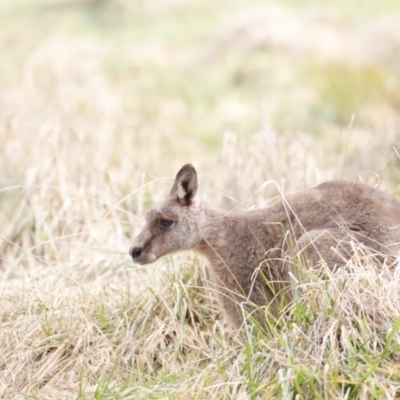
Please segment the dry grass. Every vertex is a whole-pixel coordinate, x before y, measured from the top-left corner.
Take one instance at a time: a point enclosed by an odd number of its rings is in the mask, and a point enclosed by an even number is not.
[[[304,88],[303,74],[316,66],[304,66],[304,58],[277,48],[265,60],[261,49],[249,50],[248,58],[229,48],[221,59],[207,61],[199,71],[190,67],[194,60],[199,60],[231,19],[223,17],[230,4],[223,2],[216,8],[206,1],[202,7],[175,1],[160,9],[151,2],[142,2],[140,10],[121,0],[114,15],[100,2],[65,3],[61,9],[48,7],[42,16],[31,4],[21,14],[13,13],[0,38],[5,50],[0,58],[0,293],[0,397],[14,399],[142,399],[355,398],[395,398],[399,396],[399,344],[400,276],[397,268],[377,264],[373,256],[359,249],[347,269],[324,279],[309,278],[298,286],[299,300],[279,321],[268,320],[270,334],[252,333],[243,345],[225,323],[208,285],[209,273],[203,261],[188,255],[168,257],[151,266],[134,267],[127,253],[132,238],[140,229],[147,208],[164,197],[179,166],[192,161],[199,171],[202,196],[217,206],[245,209],[270,205],[278,191],[292,192],[335,177],[364,180],[394,193],[398,192],[398,137],[396,101],[378,96],[390,89],[375,92],[374,103],[358,105],[366,116],[375,104],[382,114],[340,125],[335,118],[321,121],[328,134],[298,133],[293,126],[311,130],[316,94],[320,91],[321,75]],[[357,68],[333,65],[331,81],[346,70],[357,75]],[[384,62],[380,68],[379,83],[395,75]],[[282,60],[299,62],[299,70],[282,69]],[[329,100],[336,87],[326,84],[322,90]],[[38,29],[26,32],[23,24],[12,23],[13,18]],[[263,68],[269,69],[273,82],[266,82]],[[8,43],[15,36],[22,43],[14,48]],[[139,21],[143,16],[152,24],[149,30]],[[284,114],[273,115],[285,99]],[[361,73],[360,89],[371,75]],[[121,9],[136,23],[131,29]],[[338,92],[343,99],[347,94],[344,83]],[[260,106],[263,90],[269,93]],[[90,21],[81,27],[79,18]],[[282,90],[279,94],[275,82],[280,82]],[[341,104],[340,98],[326,104]],[[239,5],[231,13],[241,14]],[[353,103],[345,103],[352,113]],[[116,14],[117,22],[107,19]]]

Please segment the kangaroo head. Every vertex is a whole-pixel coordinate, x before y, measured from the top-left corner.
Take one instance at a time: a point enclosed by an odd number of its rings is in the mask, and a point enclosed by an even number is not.
[[[181,250],[191,249],[200,243],[202,239],[201,230],[202,210],[198,201],[196,201],[196,194],[198,186],[196,171],[192,165],[186,164],[179,171],[167,199],[148,212],[146,219],[146,225],[135,240],[129,252],[132,257],[134,262],[141,264],[145,264],[153,262],[164,255]]]

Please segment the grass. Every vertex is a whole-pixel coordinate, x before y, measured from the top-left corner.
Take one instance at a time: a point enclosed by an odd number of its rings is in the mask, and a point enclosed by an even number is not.
[[[19,316],[23,315],[25,328],[36,324],[36,330],[24,331],[24,340],[19,341],[19,357],[11,357],[9,367],[18,372],[17,365],[24,362],[31,367],[19,373],[21,378],[35,371],[30,377],[36,386],[48,386],[40,393],[62,397],[60,390],[66,379],[56,380],[64,373],[85,382],[75,398],[168,398],[237,397],[252,398],[273,396],[288,397],[300,395],[304,398],[362,398],[371,391],[375,398],[395,398],[399,372],[395,363],[398,356],[398,336],[399,320],[378,326],[379,316],[371,316],[369,300],[379,295],[380,312],[389,318],[388,310],[397,311],[390,295],[398,282],[392,280],[392,273],[386,269],[379,276],[380,283],[377,290],[375,268],[368,260],[368,266],[360,271],[350,269],[334,279],[304,289],[306,293],[289,317],[281,321],[280,328],[274,330],[274,335],[250,337],[244,346],[226,334],[218,321],[219,317],[215,304],[201,281],[206,274],[203,265],[196,265],[188,277],[183,270],[165,276],[164,289],[155,294],[152,289],[142,292],[140,301],[135,295],[129,300],[120,292],[105,287],[89,300],[86,292],[80,290],[46,293],[44,302],[39,300],[38,288],[30,285],[33,297],[19,298]],[[310,304],[310,298],[319,299],[321,303]],[[326,313],[326,301],[331,306],[331,314]],[[346,281],[347,291],[339,287]],[[333,291],[335,298],[325,296]],[[358,259],[354,269],[360,268]],[[364,291],[363,298],[357,296]]]
[[[385,16],[384,6],[373,0],[365,10],[339,2],[320,12],[329,19],[333,11],[339,20],[324,24],[337,35],[337,48],[346,50],[330,53],[311,40],[320,27],[318,19],[310,18],[316,3],[311,1],[301,6],[286,1],[286,8],[257,2],[204,2],[198,4],[167,0],[162,7],[149,0],[136,6],[127,2],[76,2],[64,3],[22,0],[0,5],[0,103],[0,350],[0,397],[22,399],[242,399],[395,398],[399,396],[399,274],[360,249],[344,271],[321,279],[311,275],[296,287],[300,299],[291,307],[283,308],[279,320],[266,318],[267,330],[249,326],[244,344],[225,322],[209,285],[210,273],[204,261],[188,254],[167,257],[148,267],[134,267],[127,253],[131,242],[140,229],[147,209],[167,194],[174,174],[183,163],[193,162],[199,173],[201,195],[215,205],[243,210],[272,204],[280,188],[285,192],[297,191],[334,177],[365,181],[398,195],[398,121],[397,68],[392,55],[374,46],[373,50],[381,59],[364,60],[369,48],[361,46],[377,19]],[[260,38],[257,17],[265,26],[268,12],[279,13],[280,29]],[[344,32],[362,39],[354,45],[362,51],[356,58]],[[307,36],[283,35],[289,26],[300,26]],[[385,1],[392,14],[389,22],[398,18],[398,3]],[[397,44],[395,36],[386,43]]]

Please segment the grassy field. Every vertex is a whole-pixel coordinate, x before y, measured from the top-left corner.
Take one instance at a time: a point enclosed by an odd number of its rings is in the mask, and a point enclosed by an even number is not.
[[[400,271],[377,263],[373,256],[358,248],[346,269],[321,281],[311,274],[296,287],[301,297],[280,319],[267,321],[269,333],[249,332],[243,344],[225,322],[209,286],[209,271],[204,261],[189,253],[167,257],[150,266],[134,266],[127,253],[133,238],[140,231],[146,211],[165,196],[179,167],[188,161],[197,166],[201,197],[217,206],[244,210],[274,204],[278,185],[284,193],[303,189],[328,179],[341,178],[372,184],[400,197],[400,98],[400,2],[394,0],[273,2],[249,0],[191,1],[13,0],[0,3],[0,398],[11,399],[392,399],[400,397]]]

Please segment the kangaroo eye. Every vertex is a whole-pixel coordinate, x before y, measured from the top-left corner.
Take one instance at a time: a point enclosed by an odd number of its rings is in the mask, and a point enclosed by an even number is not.
[[[173,221],[171,220],[165,219],[161,219],[160,222],[161,226],[165,228],[169,228],[172,225]]]

